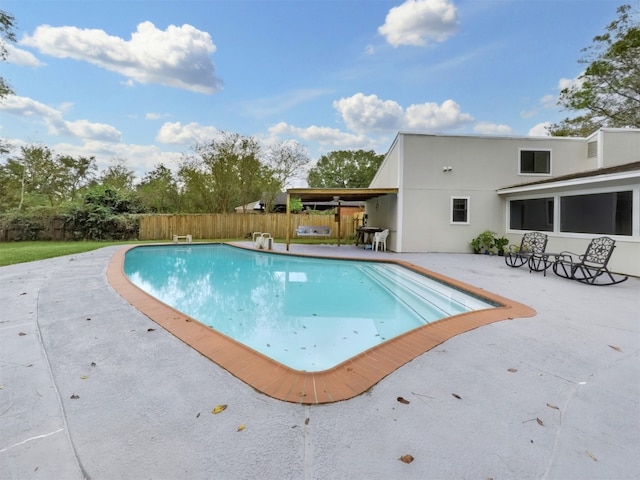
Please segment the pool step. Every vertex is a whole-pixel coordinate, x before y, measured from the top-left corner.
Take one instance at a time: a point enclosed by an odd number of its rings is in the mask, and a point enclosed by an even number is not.
[[[400,301],[404,303],[424,319],[435,318],[441,318],[466,312],[471,310],[491,307],[483,302],[431,279],[402,267],[391,265],[369,265],[360,267],[362,271],[387,290]]]

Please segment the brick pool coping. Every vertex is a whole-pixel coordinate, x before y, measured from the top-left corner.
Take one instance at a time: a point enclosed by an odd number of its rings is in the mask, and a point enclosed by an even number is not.
[[[366,260],[401,265],[501,306],[465,313],[427,324],[393,338],[373,347],[330,369],[318,372],[308,372],[291,369],[227,336],[218,332],[156,299],[133,284],[123,272],[124,258],[127,251],[138,246],[132,245],[116,251],[107,267],[106,276],[111,286],[133,306],[159,325],[209,359],[255,389],[271,397],[285,401],[302,404],[317,404],[341,401],[360,395],[400,367],[452,337],[488,324],[509,319],[535,316],[537,311],[525,305],[417,266],[408,262],[395,260]],[[311,256],[280,252],[266,252],[263,254],[282,255]],[[340,259],[359,260],[363,259],[339,257]],[[338,258],[323,256],[312,256],[316,258]],[[231,245],[237,248],[248,248],[240,245]]]

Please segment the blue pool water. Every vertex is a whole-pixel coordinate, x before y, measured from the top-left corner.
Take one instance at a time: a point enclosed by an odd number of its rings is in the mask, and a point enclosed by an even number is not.
[[[149,246],[134,248],[126,253],[123,270],[133,283],[151,295],[189,316],[293,369],[308,371],[321,371],[332,367],[386,340],[430,322],[468,311],[495,307],[489,303],[398,265],[370,262],[324,259],[264,253],[220,244],[187,246]]]

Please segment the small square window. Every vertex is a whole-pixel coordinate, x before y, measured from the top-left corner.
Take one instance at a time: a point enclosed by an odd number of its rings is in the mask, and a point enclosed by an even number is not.
[[[450,224],[469,224],[469,197],[451,197],[451,207]]]
[[[542,175],[551,173],[551,150],[520,150],[519,169],[520,174],[534,174]]]

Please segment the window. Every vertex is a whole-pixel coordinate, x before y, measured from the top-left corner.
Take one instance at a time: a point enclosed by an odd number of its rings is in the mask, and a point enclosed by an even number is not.
[[[561,231],[593,234],[632,235],[632,191],[615,192],[568,196],[562,197],[560,201]]]
[[[553,231],[554,223],[554,199],[551,197],[544,198],[521,200],[513,200],[509,202],[509,208],[510,228],[514,230]]]
[[[451,224],[469,224],[469,197],[451,197]]]
[[[551,174],[551,150],[520,150],[520,157],[519,170],[520,174]]]

